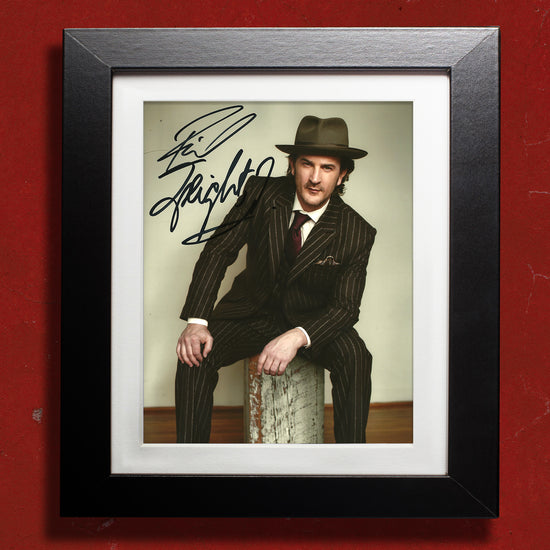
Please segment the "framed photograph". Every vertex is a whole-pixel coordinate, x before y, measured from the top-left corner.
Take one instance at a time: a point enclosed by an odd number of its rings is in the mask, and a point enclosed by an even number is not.
[[[64,70],[61,514],[67,516],[218,516],[497,517],[498,511],[499,184],[499,42],[496,28],[362,29],[81,29],[64,31]],[[177,338],[187,324],[179,316],[199,258],[213,234],[220,235],[237,205],[255,193],[247,179],[296,178],[300,156],[287,158],[303,137],[305,120],[320,125],[345,120],[345,151],[359,151],[341,199],[377,230],[355,328],[373,355],[371,408],[366,442],[334,442],[330,433],[322,443],[252,443],[245,433],[233,439],[210,438],[210,442],[176,442],[173,415]],[[248,392],[241,363],[221,369],[213,410],[242,409]],[[247,262],[245,246],[223,277],[218,298],[226,294]],[[377,422],[397,403],[408,417],[395,427],[376,432]],[[332,411],[331,378],[325,377],[325,411]],[[148,430],[161,416],[158,411],[170,412],[154,437]],[[189,497],[176,504],[164,496],[177,491]],[[270,495],[251,504],[249,494]]]

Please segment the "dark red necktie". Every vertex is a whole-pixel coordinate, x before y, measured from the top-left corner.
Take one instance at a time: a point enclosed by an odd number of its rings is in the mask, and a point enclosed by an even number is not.
[[[288,262],[293,264],[301,248],[301,226],[311,218],[309,216],[298,211],[295,211],[294,219],[289,231],[288,237],[286,241],[285,250]]]

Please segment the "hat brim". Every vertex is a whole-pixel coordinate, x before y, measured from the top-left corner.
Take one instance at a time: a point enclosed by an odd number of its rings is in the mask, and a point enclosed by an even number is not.
[[[361,149],[337,146],[323,145],[325,146],[311,145],[274,145],[280,150],[288,154],[312,154],[339,157],[346,157],[352,159],[357,159],[365,157],[368,153]]]

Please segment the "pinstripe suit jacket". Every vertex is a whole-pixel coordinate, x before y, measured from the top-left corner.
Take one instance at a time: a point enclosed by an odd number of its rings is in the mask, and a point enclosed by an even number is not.
[[[196,265],[181,318],[194,317],[208,319],[246,319],[262,313],[275,292],[282,311],[290,327],[301,326],[308,332],[313,346],[318,349],[330,341],[340,332],[351,328],[358,320],[360,303],[365,285],[367,265],[376,230],[338,196],[333,195],[325,212],[314,226],[285,281],[280,281],[279,272],[295,194],[294,180],[288,177],[268,178],[252,176],[247,182],[242,194],[221,225],[206,244]],[[246,243],[248,247],[245,269],[235,279],[231,289],[214,308],[219,288],[227,267],[235,261],[239,251]],[[329,255],[335,260],[321,264]]]

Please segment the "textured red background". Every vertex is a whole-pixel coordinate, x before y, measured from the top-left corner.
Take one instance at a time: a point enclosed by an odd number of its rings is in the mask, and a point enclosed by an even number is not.
[[[0,156],[3,174],[0,295],[4,314],[1,321],[0,450],[0,548],[26,549],[59,548],[77,549],[294,548],[435,548],[540,549],[550,547],[548,522],[549,486],[550,362],[548,340],[550,294],[550,142],[548,93],[549,85],[550,3],[546,0],[464,0],[379,0],[317,3],[311,0],[204,0],[201,4],[119,0],[22,2],[5,0],[0,4],[2,84],[0,90],[2,113]],[[327,26],[501,26],[502,56],[502,212],[501,477],[501,518],[496,520],[310,520],[122,519],[118,518],[58,519],[58,475],[60,243],[62,29],[74,27]],[[251,495],[251,507],[255,501],[270,495]]]

